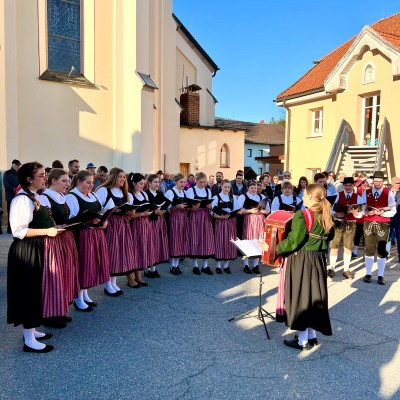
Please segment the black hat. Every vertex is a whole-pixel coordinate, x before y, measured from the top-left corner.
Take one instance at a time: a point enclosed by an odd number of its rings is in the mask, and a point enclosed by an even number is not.
[[[354,178],[352,177],[345,177],[343,180],[343,185],[348,184],[354,184]]]
[[[21,164],[21,162],[19,160],[15,159],[12,161],[12,164],[14,164],[18,166],[22,165]]]
[[[386,177],[385,177],[383,172],[381,171],[375,171],[373,175],[369,178],[375,179],[373,178],[382,179],[386,179]]]
[[[158,170],[156,174],[159,175],[164,173],[162,172],[164,171],[160,170],[159,171]]]

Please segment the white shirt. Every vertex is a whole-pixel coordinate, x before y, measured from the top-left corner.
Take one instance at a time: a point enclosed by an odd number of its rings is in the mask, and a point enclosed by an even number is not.
[[[10,207],[10,224],[13,236],[20,239],[24,239],[29,229],[28,226],[33,219],[33,213],[35,209],[34,203],[31,199],[24,195],[17,195],[12,201]],[[35,194],[35,198],[43,205],[50,206],[47,198],[41,202],[39,195]],[[26,193],[22,188],[19,192],[20,194]]]
[[[133,197],[137,199],[138,201],[142,201],[144,200],[148,201],[148,197],[146,193],[144,192],[138,192],[140,193],[135,193],[132,198],[133,200]]]
[[[59,204],[65,204],[66,200],[66,198],[64,194],[54,191],[51,189],[46,189],[45,194],[51,198],[54,201]],[[42,194],[39,198],[41,204],[46,205],[48,204],[43,204],[42,201],[45,201],[49,203],[47,197]]]
[[[283,194],[280,195],[280,196],[282,200],[282,203],[288,205],[292,206],[293,204],[293,195],[287,196]],[[273,200],[272,204],[271,205],[271,212],[273,212],[279,210],[280,207],[279,196],[276,196]],[[302,200],[298,197],[296,197],[296,205],[298,205],[300,204]]]
[[[78,200],[77,200],[75,196],[71,194],[67,194],[66,197],[66,202],[68,206],[70,209],[70,215],[69,217],[70,219],[78,215],[80,209]],[[75,188],[70,191],[70,193],[74,193],[76,194],[85,201],[91,203],[92,203],[98,200],[93,193],[89,193],[88,196],[83,195],[77,188]]]
[[[386,218],[390,218],[394,216],[397,212],[396,207],[396,203],[395,198],[393,192],[389,190],[388,201],[388,205],[391,209],[392,210],[385,211],[381,216]],[[378,194],[378,197],[382,194],[383,188],[382,188],[378,190],[373,187],[372,190],[372,196],[375,197],[375,192],[379,193]],[[367,204],[367,191],[365,190],[362,195],[363,204]]]
[[[173,202],[174,196],[174,192],[178,197],[182,198],[186,195],[185,194],[184,190],[179,191],[176,187],[173,187],[173,188],[167,191],[164,195],[169,201]],[[171,211],[170,210],[172,206],[173,205],[168,206],[167,211]]]
[[[236,196],[232,196],[233,200],[233,209],[231,210],[228,208],[223,208],[221,209],[225,211],[228,212],[234,211],[241,208],[238,205],[238,201],[236,198]],[[218,195],[217,195],[213,197],[212,208],[217,207],[218,207],[219,200]],[[228,195],[221,193],[219,195],[221,199],[225,202],[229,202],[230,200],[230,199],[229,195]]]
[[[245,193],[247,194],[243,194],[238,197],[238,208],[243,208],[245,202],[246,196],[250,199],[255,201],[260,202],[260,195],[262,200],[266,198],[263,194],[259,195],[257,193],[253,195],[249,194],[251,193]],[[266,204],[266,210],[270,211],[270,207],[268,201]]]
[[[106,210],[112,208],[116,206],[112,198],[110,198],[107,202],[107,204],[105,204],[108,194],[107,188],[103,187],[101,187],[96,191],[96,195],[101,204],[105,211]],[[118,198],[124,198],[122,189],[118,188],[111,188],[111,191],[112,195]],[[131,193],[128,193],[128,199],[127,203],[129,204],[133,204],[133,197]]]
[[[361,205],[365,203],[363,200],[364,199],[360,196],[357,196],[357,200],[356,204]],[[338,194],[334,203],[331,207],[331,215],[332,215],[336,213],[333,209],[334,204],[335,204],[338,202],[339,198],[339,194]],[[357,212],[359,213],[354,214],[355,219],[356,218],[360,218],[363,216],[363,212],[361,211]],[[355,193],[353,191],[349,193],[343,190],[345,198],[347,198],[348,195],[351,196]],[[335,219],[340,220],[342,219],[335,218]]]
[[[212,199],[211,190],[204,188],[201,189],[196,186],[195,187],[189,188],[186,192],[186,197],[191,198],[189,199],[199,198],[196,196],[199,196],[203,198]],[[194,188],[195,188],[197,195],[195,195]]]

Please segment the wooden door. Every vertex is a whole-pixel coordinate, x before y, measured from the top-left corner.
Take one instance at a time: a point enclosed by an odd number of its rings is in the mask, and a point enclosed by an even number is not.
[[[180,171],[185,177],[186,179],[189,174],[190,168],[190,164],[188,163],[180,163]]]

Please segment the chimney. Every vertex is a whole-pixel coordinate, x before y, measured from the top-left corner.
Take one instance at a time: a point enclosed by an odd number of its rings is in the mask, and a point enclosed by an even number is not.
[[[181,125],[200,126],[200,96],[198,92],[202,88],[195,84],[186,87],[180,97],[180,103],[184,109],[180,115],[180,121]]]

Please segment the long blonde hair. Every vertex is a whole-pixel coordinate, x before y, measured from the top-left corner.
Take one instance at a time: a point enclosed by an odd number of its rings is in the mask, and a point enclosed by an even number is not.
[[[110,170],[108,179],[96,189],[96,191],[101,187],[103,187],[107,189],[111,189],[115,187],[120,173],[125,173],[122,169],[117,167],[114,167]],[[127,176],[124,182],[124,183],[124,184],[120,189],[122,190],[124,198],[128,200],[128,189]]]
[[[326,190],[321,185],[317,184],[310,184],[306,186],[306,192],[312,196],[312,198],[315,202],[309,209],[316,213],[317,219],[324,229],[325,233],[329,233],[334,224],[331,214],[331,206],[329,202],[326,198]]]

